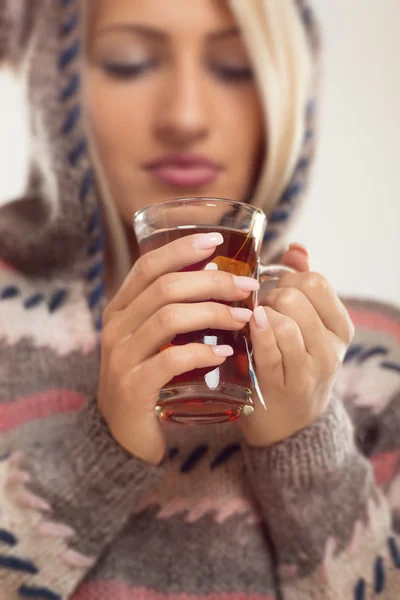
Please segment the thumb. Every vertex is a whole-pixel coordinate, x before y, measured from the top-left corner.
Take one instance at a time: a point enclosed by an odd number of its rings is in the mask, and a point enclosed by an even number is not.
[[[301,244],[297,243],[291,243],[289,248],[284,254],[281,259],[281,264],[291,267],[300,272],[308,272],[310,268],[309,254],[307,249]]]

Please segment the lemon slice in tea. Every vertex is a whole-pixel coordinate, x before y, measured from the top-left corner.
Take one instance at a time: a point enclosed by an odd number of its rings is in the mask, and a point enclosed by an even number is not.
[[[245,276],[252,277],[251,267],[245,262],[236,260],[237,259],[221,256],[217,256],[208,264],[215,264],[219,270],[231,273],[231,274],[239,276]]]

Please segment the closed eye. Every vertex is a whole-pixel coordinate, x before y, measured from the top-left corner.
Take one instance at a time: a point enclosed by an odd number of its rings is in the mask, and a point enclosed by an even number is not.
[[[139,63],[104,63],[102,68],[108,75],[116,79],[133,79],[143,75],[157,66],[157,60],[148,61]]]
[[[225,81],[232,82],[240,82],[245,81],[252,80],[254,75],[251,67],[240,67],[224,65],[212,65],[210,68],[214,74],[221,79]]]

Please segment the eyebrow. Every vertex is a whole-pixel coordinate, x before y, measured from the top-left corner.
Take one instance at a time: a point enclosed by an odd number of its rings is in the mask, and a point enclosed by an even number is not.
[[[158,41],[167,41],[169,36],[164,31],[143,25],[130,24],[126,23],[115,23],[99,28],[97,35],[102,35],[107,33],[119,31],[131,33],[136,33],[140,35],[152,38]],[[216,41],[231,37],[240,35],[240,31],[236,26],[231,28],[209,33],[206,38],[212,41]]]

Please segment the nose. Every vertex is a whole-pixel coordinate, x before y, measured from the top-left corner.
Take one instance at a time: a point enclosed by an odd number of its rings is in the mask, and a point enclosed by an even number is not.
[[[206,138],[209,133],[209,119],[210,115],[207,105],[206,91],[200,67],[194,64],[187,64],[171,68],[170,75],[165,78],[157,107],[157,113],[155,121],[155,129],[156,137],[164,144],[180,148],[186,148]]]

